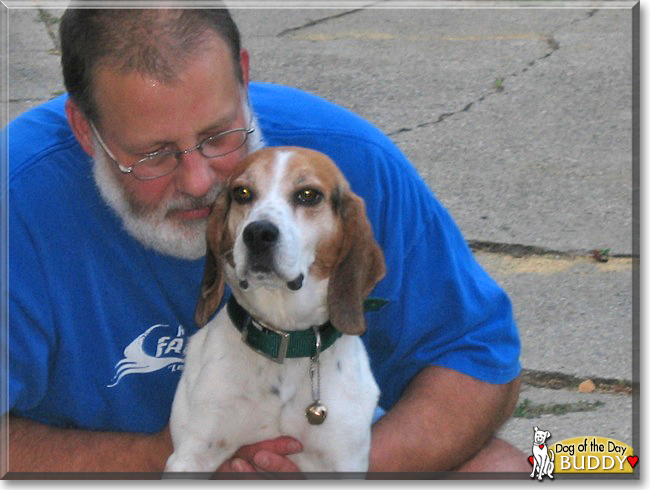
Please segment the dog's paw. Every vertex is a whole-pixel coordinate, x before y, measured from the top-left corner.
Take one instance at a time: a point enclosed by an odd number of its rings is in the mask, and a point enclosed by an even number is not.
[[[164,471],[166,473],[177,473],[196,472],[201,471],[198,466],[196,461],[184,457],[180,457],[177,453],[173,453],[168,459]]]

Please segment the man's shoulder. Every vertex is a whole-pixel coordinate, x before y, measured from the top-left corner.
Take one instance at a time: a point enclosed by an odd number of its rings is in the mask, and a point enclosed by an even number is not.
[[[262,127],[265,137],[282,139],[286,136],[298,134],[335,137],[353,139],[379,145],[387,144],[389,140],[383,133],[366,120],[349,110],[318,96],[299,89],[285,86],[259,82],[250,84],[249,91],[253,107]]]
[[[47,102],[25,112],[9,123],[5,129],[9,161],[9,175],[11,179],[36,162],[54,153],[76,148],[78,146],[67,120],[65,113],[65,102],[68,97],[64,95]]]

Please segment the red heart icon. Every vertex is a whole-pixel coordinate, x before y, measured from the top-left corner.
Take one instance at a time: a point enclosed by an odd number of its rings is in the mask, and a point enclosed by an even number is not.
[[[638,461],[638,456],[628,456],[627,459],[632,468],[634,468]]]
[[[544,444],[542,444],[538,446],[540,447],[538,448],[543,449],[544,448]]]
[[[529,456],[528,460],[532,466],[533,464],[534,466],[534,458],[533,456]]]

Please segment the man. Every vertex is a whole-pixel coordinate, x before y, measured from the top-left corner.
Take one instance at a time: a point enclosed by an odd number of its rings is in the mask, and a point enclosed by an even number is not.
[[[370,125],[346,111],[297,90],[265,84],[249,84],[249,54],[240,47],[237,29],[226,10],[67,10],[61,23],[62,65],[68,94],[25,114],[9,125],[10,278],[9,471],[161,471],[171,450],[167,421],[187,339],[196,329],[192,317],[202,274],[207,212],[234,165],[247,153],[265,144],[306,146],[327,153],[342,169],[355,191],[365,199],[372,226],[386,256],[388,274],[372,294],[389,301],[382,311],[368,314],[369,330],[364,338],[381,392],[380,406],[387,411],[373,426],[370,471],[528,471],[523,454],[493,435],[512,412],[518,396],[519,342],[508,298],[476,263],[453,222],[397,148]],[[300,471],[286,456],[301,450],[300,441],[283,437],[245,447],[219,469],[223,471]]]

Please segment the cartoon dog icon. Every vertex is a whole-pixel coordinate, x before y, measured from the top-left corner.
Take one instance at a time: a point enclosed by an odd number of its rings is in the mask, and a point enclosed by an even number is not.
[[[550,450],[546,444],[547,439],[551,438],[551,433],[548,431],[539,430],[538,427],[534,427],[534,440],[532,448],[533,456],[533,469],[530,477],[535,479],[535,470],[537,469],[538,474],[537,478],[540,482],[543,476],[545,475],[552,479],[554,478],[552,474],[554,469],[554,454],[552,450]]]

